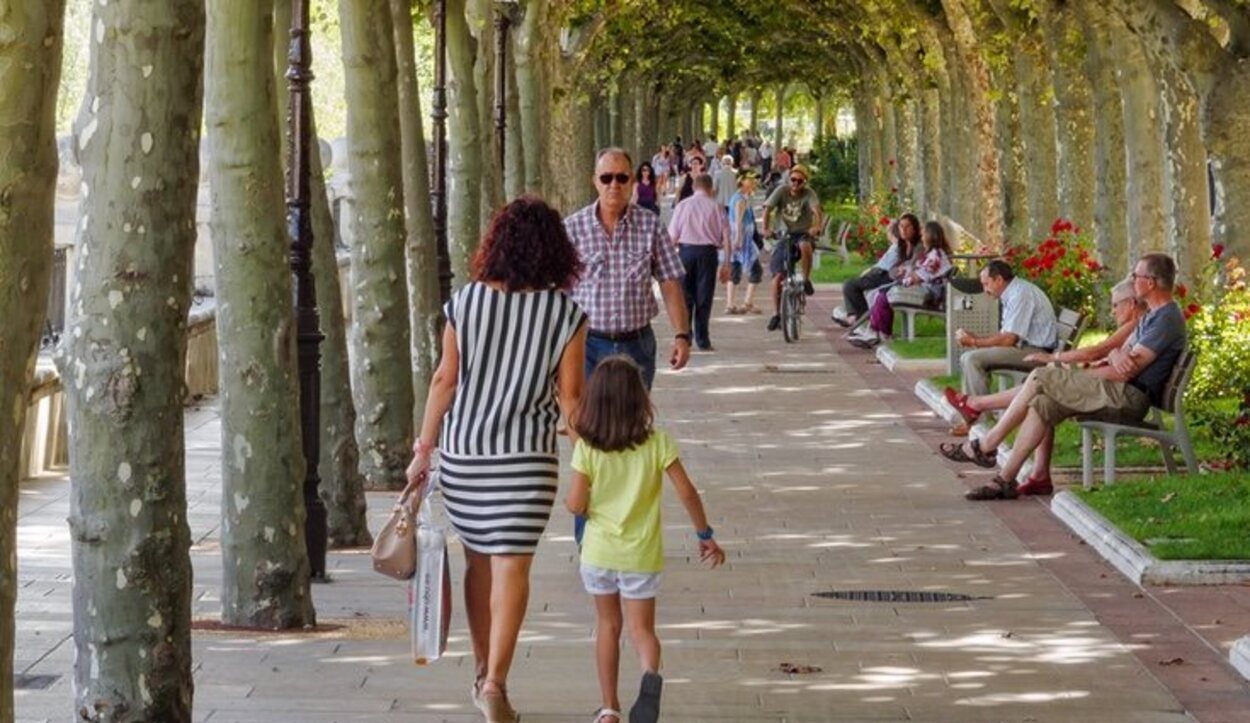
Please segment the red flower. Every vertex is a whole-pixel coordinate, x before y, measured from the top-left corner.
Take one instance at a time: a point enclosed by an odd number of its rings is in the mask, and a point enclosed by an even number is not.
[[[1185,284],[1181,283],[1176,286],[1176,293],[1178,298],[1182,299],[1186,298],[1188,294],[1188,290]]]
[[[1057,248],[1056,254],[1057,258],[1062,258],[1067,254],[1067,249],[1061,246]]]
[[[1072,231],[1074,228],[1073,224],[1069,221],[1065,219],[1060,218],[1055,220],[1052,226],[1051,232],[1054,236],[1066,231]]]
[[[1184,316],[1186,320],[1188,320],[1201,311],[1200,305],[1196,303],[1190,303],[1184,312]]]
[[[1212,259],[1220,259],[1225,249],[1224,243],[1223,245],[1218,243],[1213,245],[1212,250]]]
[[[882,216],[879,221],[879,225],[884,227],[889,225],[890,219],[886,216]]]
[[[1098,272],[1101,268],[1100,264],[1096,261],[1091,259],[1086,262],[1087,268],[1092,272]]]
[[[1062,270],[1062,276],[1065,278],[1069,278],[1072,274],[1072,270],[1066,268]]]

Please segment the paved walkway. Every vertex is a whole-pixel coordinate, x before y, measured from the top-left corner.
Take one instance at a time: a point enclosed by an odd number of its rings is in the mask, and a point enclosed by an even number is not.
[[[676,434],[730,560],[725,568],[710,572],[693,561],[694,538],[675,498],[666,496],[667,571],[659,609],[666,675],[665,721],[1179,721],[1192,720],[1145,666],[987,508],[962,501],[960,482],[877,392],[866,389],[858,370],[813,333],[794,346],[762,331],[765,317],[715,317],[713,331],[717,353],[696,355],[688,371],[660,374],[655,388],[661,424]],[[471,674],[464,616],[458,599],[448,659],[423,669],[409,662],[403,586],[372,573],[362,551],[331,554],[332,584],[314,587],[320,621],[345,626],[325,633],[272,636],[196,633],[196,720],[223,722],[479,721],[467,698]],[[525,721],[587,721],[598,702],[592,642],[593,611],[576,578],[570,516],[557,509],[536,561],[531,605],[509,689]],[[72,718],[68,481],[48,480],[23,484],[19,517],[20,578],[17,651],[19,672],[62,676],[47,690],[18,692],[18,719],[65,721]],[[196,575],[194,615],[211,619],[218,613],[218,419],[212,406],[188,411],[188,473]],[[843,602],[813,596],[830,590],[907,590],[964,593],[978,598],[968,603],[922,604]],[[622,694],[627,706],[633,695],[635,657],[623,656]],[[392,496],[372,493],[369,501],[376,530]],[[817,666],[820,672],[792,676],[777,670],[782,663]]]

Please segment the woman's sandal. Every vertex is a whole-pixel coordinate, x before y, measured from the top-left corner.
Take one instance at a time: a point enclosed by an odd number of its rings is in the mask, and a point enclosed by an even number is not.
[[[1016,488],[1018,496],[1038,495],[1040,496],[1053,494],[1053,483],[1050,477],[1042,478],[1030,477]]]
[[[1013,480],[1005,480],[1000,476],[996,475],[988,484],[969,490],[965,495],[966,499],[972,501],[1005,500],[1016,499],[1018,495],[1018,484]]]
[[[949,386],[944,389],[944,397],[947,402],[960,413],[963,418],[969,425],[973,424],[978,420],[981,413],[980,411],[972,408],[968,403],[969,395],[958,392]]]
[[[939,450],[942,455],[949,460],[961,463],[971,463],[984,468],[993,468],[997,465],[996,455],[985,452],[981,449],[980,440],[973,440],[968,443],[972,452],[970,456],[963,448],[963,443],[939,443]]]
[[[604,707],[595,712],[595,716],[592,720],[592,723],[621,723],[622,719],[622,715],[620,711]]]
[[[517,723],[520,717],[510,704],[504,686],[495,683],[495,690],[487,691],[485,687],[487,683],[493,683],[493,681],[484,680],[479,688],[479,694],[478,698],[481,702],[480,709],[486,717],[487,723]]]

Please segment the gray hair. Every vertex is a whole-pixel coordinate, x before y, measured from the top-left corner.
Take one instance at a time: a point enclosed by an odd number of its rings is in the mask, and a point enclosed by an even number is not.
[[[632,157],[629,152],[622,148],[618,147],[607,147],[600,150],[596,156],[596,165],[604,158],[610,156],[618,156],[623,158],[632,169],[633,165]]]
[[[1146,305],[1145,301],[1135,296],[1132,277],[1128,277],[1117,283],[1111,290],[1111,300],[1113,304],[1118,299],[1122,300],[1127,299],[1132,300],[1136,306],[1143,309]]]

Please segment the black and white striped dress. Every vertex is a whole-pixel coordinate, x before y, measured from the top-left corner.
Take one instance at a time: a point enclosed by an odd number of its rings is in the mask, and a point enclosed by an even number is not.
[[[556,388],[557,371],[565,349],[585,322],[585,315],[566,293],[560,291],[504,292],[475,281],[454,294],[445,307],[446,317],[456,332],[460,359],[456,397],[444,420],[440,443],[440,484],[447,513],[466,547],[483,554],[532,554],[545,528],[556,497],[559,470],[556,426],[559,416]]]

